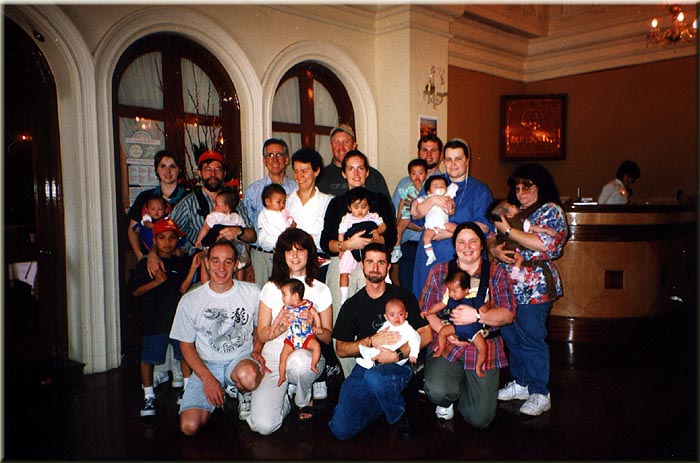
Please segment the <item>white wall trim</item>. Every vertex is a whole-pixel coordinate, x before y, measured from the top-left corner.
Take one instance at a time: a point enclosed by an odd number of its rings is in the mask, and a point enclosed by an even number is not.
[[[366,154],[371,165],[377,165],[378,140],[377,135],[378,128],[377,121],[376,105],[369,85],[364,76],[352,59],[345,52],[326,42],[302,41],[293,44],[287,47],[271,60],[263,77],[263,95],[262,99],[264,130],[264,137],[269,138],[272,133],[272,126],[271,119],[274,94],[278,84],[285,73],[293,66],[304,61],[316,61],[331,69],[344,85],[352,102],[355,115],[356,135],[359,149]]]

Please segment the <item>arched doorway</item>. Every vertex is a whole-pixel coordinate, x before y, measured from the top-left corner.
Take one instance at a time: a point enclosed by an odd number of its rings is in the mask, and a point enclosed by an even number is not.
[[[31,367],[33,374],[42,374],[64,367],[68,357],[64,215],[56,89],[53,75],[44,56],[31,37],[10,19],[3,17],[4,25],[4,164],[5,219],[3,229],[5,240],[4,250],[6,275],[5,282],[4,329],[6,369],[12,371],[16,368]],[[39,34],[36,40],[44,40]]]

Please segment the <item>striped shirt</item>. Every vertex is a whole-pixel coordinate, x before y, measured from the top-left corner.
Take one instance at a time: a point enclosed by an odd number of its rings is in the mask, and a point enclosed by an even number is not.
[[[184,248],[186,253],[189,255],[193,254],[194,247],[198,234],[204,223],[206,217],[210,211],[213,211],[214,204],[211,198],[205,193],[204,194],[209,207],[207,211],[200,211],[200,207],[195,193],[193,192],[186,196],[179,202],[170,215],[171,218],[185,234],[186,240]],[[245,224],[246,228],[253,228],[243,203],[239,202],[236,210]]]

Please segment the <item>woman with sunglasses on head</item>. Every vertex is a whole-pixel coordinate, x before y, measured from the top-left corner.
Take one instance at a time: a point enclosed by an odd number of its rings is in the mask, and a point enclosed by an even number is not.
[[[552,408],[548,389],[549,371],[549,349],[546,339],[547,334],[546,321],[554,300],[562,295],[561,279],[552,261],[560,257],[568,235],[568,227],[565,214],[561,207],[558,190],[550,173],[539,163],[526,163],[515,169],[507,182],[509,188],[508,201],[519,208],[520,213],[510,219],[502,215],[500,220],[494,223],[497,230],[518,244],[518,250],[510,251],[504,249],[505,243],[497,244],[495,233],[490,233],[487,242],[490,253],[510,272],[513,267],[525,261],[520,270],[522,277],[512,282],[517,304],[515,323],[501,328],[501,334],[510,352],[509,363],[513,380],[498,392],[498,400],[526,400],[520,409],[520,413],[536,416]],[[531,231],[510,224],[516,220],[530,223]]]

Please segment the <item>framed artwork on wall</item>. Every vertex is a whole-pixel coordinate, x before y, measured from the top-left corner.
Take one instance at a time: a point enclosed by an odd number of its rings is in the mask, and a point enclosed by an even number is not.
[[[501,96],[501,161],[511,161],[560,160],[565,159],[566,98],[566,94],[552,94],[550,95],[507,95]]]
[[[432,134],[437,135],[437,126],[438,120],[437,118],[423,115],[419,115],[419,139],[426,135]]]

